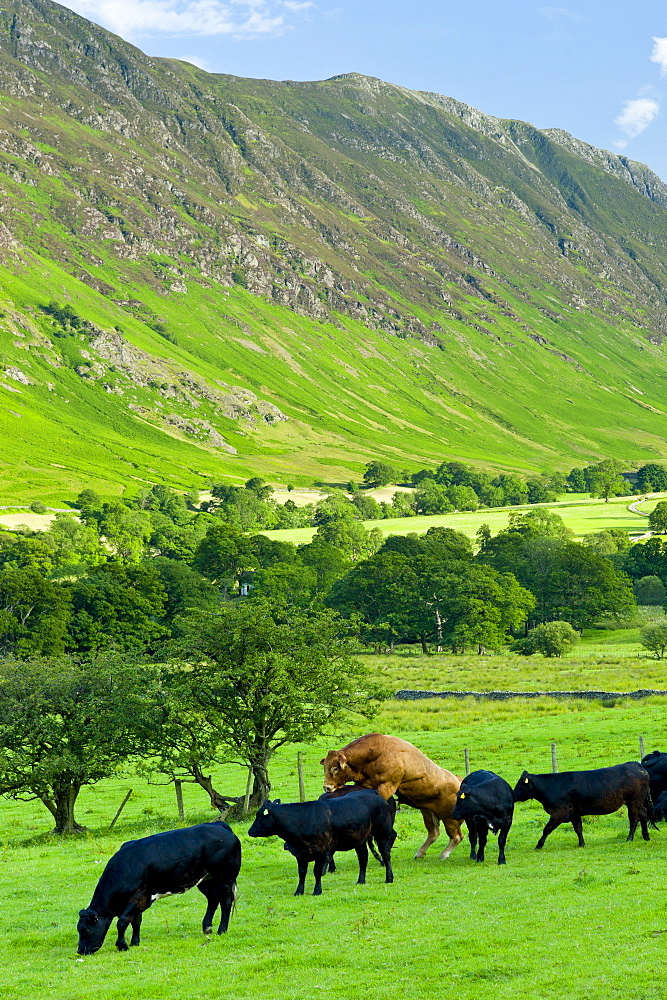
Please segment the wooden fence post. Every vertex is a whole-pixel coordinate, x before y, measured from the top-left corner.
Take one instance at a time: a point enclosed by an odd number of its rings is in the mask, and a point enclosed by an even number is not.
[[[109,826],[109,831],[111,831],[115,825],[131,795],[133,790],[130,789],[123,800],[111,822]]]
[[[249,805],[253,782],[253,770],[251,764],[248,768],[248,775],[245,794],[244,798],[243,809],[244,814],[249,811]]]
[[[467,777],[470,773],[470,765],[469,750],[466,746],[464,749],[464,760],[465,774]]]
[[[552,741],[551,746],[552,773],[558,773],[558,768],[556,748],[556,743]]]
[[[640,761],[641,761],[645,755],[644,743],[644,739],[643,736],[639,736],[639,741]]]
[[[179,819],[182,823],[185,820],[182,791],[182,781],[178,779],[175,779],[174,783]]]
[[[300,750],[297,755],[297,765],[299,789],[299,796],[300,802],[306,802],[304,773],[303,760],[303,756]]]

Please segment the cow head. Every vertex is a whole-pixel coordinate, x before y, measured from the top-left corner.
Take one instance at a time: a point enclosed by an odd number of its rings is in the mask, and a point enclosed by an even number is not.
[[[336,790],[348,782],[354,779],[345,754],[343,751],[330,750],[325,758],[320,761],[324,768],[324,792],[331,792]]]
[[[279,829],[279,825],[273,810],[275,806],[280,804],[280,800],[271,801],[266,799],[258,811],[254,821],[248,832],[249,837],[265,837],[277,835]]]
[[[514,802],[526,801],[535,798],[535,791],[532,778],[534,777],[526,771],[524,771],[513,790],[513,796]]]
[[[474,791],[467,789],[465,786],[457,792],[455,807],[452,814],[452,818],[459,821],[466,820],[476,815],[478,810],[475,809],[475,798]]]
[[[113,918],[112,916],[101,916],[90,908],[80,910],[77,930],[79,935],[78,954],[83,955],[89,955],[98,951],[102,945]]]

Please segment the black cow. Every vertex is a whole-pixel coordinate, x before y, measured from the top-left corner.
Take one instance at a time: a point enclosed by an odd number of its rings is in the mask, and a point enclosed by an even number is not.
[[[628,840],[633,841],[637,824],[641,823],[643,840],[649,840],[648,821],[654,821],[653,805],[650,793],[648,773],[639,763],[633,761],[609,767],[582,771],[532,775],[524,771],[513,791],[514,802],[537,799],[550,816],[536,847],[541,850],[548,835],[562,823],[571,822],[578,837],[579,847],[585,846],[582,830],[582,815],[604,815],[614,812],[625,804],[628,808],[629,830]]]
[[[453,820],[466,821],[468,827],[471,849],[470,858],[483,863],[488,831],[498,834],[498,864],[506,864],[505,849],[507,837],[513,821],[514,801],[512,789],[507,781],[492,771],[478,770],[466,776],[462,781],[452,816]]]
[[[166,832],[124,843],[108,862],[99,880],[89,907],[80,911],[77,928],[79,933],[78,954],[88,955],[96,952],[101,946],[114,917],[118,917],[116,946],[121,952],[128,949],[124,936],[128,925],[132,925],[131,946],[139,945],[142,913],[163,896],[182,893],[196,885],[209,901],[202,924],[204,935],[212,933],[212,922],[216,909],[220,906],[221,916],[218,935],[226,931],[236,894],[236,881],[241,865],[241,844],[226,822],[217,821]]]
[[[667,791],[663,791],[658,797],[654,806],[654,816],[656,822],[667,820]]]
[[[355,791],[366,790],[364,786],[358,783],[349,783],[335,790],[326,792],[319,796],[320,801],[343,796]],[[394,824],[397,810],[397,799],[393,796],[387,800],[391,815],[392,825]],[[368,839],[368,846],[375,859],[382,864],[384,863],[381,856],[378,852],[372,836]],[[333,852],[327,859],[324,875],[328,872],[332,873],[336,871],[336,867]],[[289,850],[288,844],[285,844],[285,850]]]
[[[667,753],[657,751],[653,751],[642,758],[641,764],[648,773],[649,777],[651,795],[653,802],[657,804],[658,799],[661,794],[667,790]]]
[[[393,882],[390,852],[395,838],[390,809],[386,801],[373,789],[361,789],[338,798],[291,804],[283,804],[266,800],[258,812],[249,832],[250,837],[279,836],[293,855],[297,858],[299,880],[295,895],[303,895],[309,861],[314,861],[315,885],[313,895],[322,893],[321,880],[329,856],[337,851],[355,850],[359,861],[358,884],[364,884],[368,859],[368,839],[373,836],[378,846],[386,871],[386,883]]]

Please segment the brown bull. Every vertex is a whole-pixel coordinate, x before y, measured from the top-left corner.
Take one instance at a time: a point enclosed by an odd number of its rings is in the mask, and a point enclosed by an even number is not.
[[[324,791],[334,791],[350,780],[376,790],[387,800],[395,793],[401,802],[421,810],[428,836],[414,857],[421,858],[432,843],[439,837],[441,820],[451,839],[440,857],[445,860],[461,841],[460,823],[452,817],[461,780],[449,771],[438,766],[413,745],[396,737],[374,733],[357,739],[338,751],[331,750],[321,762],[324,767]]]

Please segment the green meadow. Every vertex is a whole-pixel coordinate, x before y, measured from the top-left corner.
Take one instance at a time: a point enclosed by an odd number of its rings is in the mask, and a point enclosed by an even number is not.
[[[640,497],[613,498],[608,502],[589,498],[587,494],[574,495],[555,503],[513,507],[484,509],[473,512],[364,521],[366,529],[379,528],[385,537],[394,534],[424,533],[431,527],[439,526],[450,527],[472,538],[482,524],[488,524],[493,535],[507,527],[510,514],[545,507],[556,512],[577,537],[590,533],[612,528],[620,528],[632,535],[641,534],[648,530],[648,518],[627,508]],[[279,529],[261,532],[269,537],[298,544],[310,541],[317,528]],[[639,503],[639,509],[649,513],[658,500]]]
[[[399,991],[421,1000],[452,993],[464,1000],[492,997],[659,1000],[664,996],[666,830],[652,831],[650,843],[626,843],[627,817],[619,814],[584,821],[585,849],[578,849],[571,826],[555,831],[540,854],[533,850],[547,816],[536,803],[518,804],[508,846],[506,868],[497,867],[495,838],[490,838],[485,864],[471,863],[465,842],[446,863],[439,860],[438,842],[420,863],[412,858],[424,835],[420,813],[405,807],[398,813],[393,885],[384,885],[382,869],[371,860],[366,887],[356,886],[355,854],[340,856],[339,872],[326,877],[323,896],[295,898],[296,864],[278,840],[249,840],[246,822],[234,825],[245,851],[237,907],[228,934],[204,945],[200,929],[205,899],[196,891],[160,901],[144,917],[141,946],[123,955],[114,951],[112,931],[100,953],[84,959],[76,956],[76,911],[88,903],[104,864],[123,841],[178,826],[173,787],[149,784],[130,773],[81,792],[79,819],[89,827],[88,835],[60,842],[47,833],[50,818],[40,803],[0,802],[0,836],[3,920],[0,926],[0,960],[12,975],[0,989],[0,996],[119,1000],[152,997],[170,1000],[192,995],[228,996],[243,1000],[303,1000],[314,997],[390,1000]],[[352,723],[312,746],[286,748],[274,762],[274,794],[286,802],[297,798],[296,753],[304,753],[307,798],[321,791],[321,755],[370,729],[401,735],[441,764],[462,773],[464,747],[469,749],[472,767],[493,768],[514,784],[524,767],[537,772],[550,769],[550,742],[557,742],[560,769],[594,767],[637,758],[640,734],[648,750],[666,748],[665,698],[653,697],[641,702],[518,700],[509,702],[461,701],[386,702],[372,724]],[[645,658],[547,661],[540,658],[419,656],[405,655],[370,660],[387,682],[401,686],[592,687],[605,683],[621,690],[658,684],[663,665]],[[184,785],[186,822],[213,819],[202,790]],[[242,794],[245,782],[243,769],[231,764],[216,773],[217,785],[228,794]],[[107,826],[129,787],[133,795],[111,835]]]

